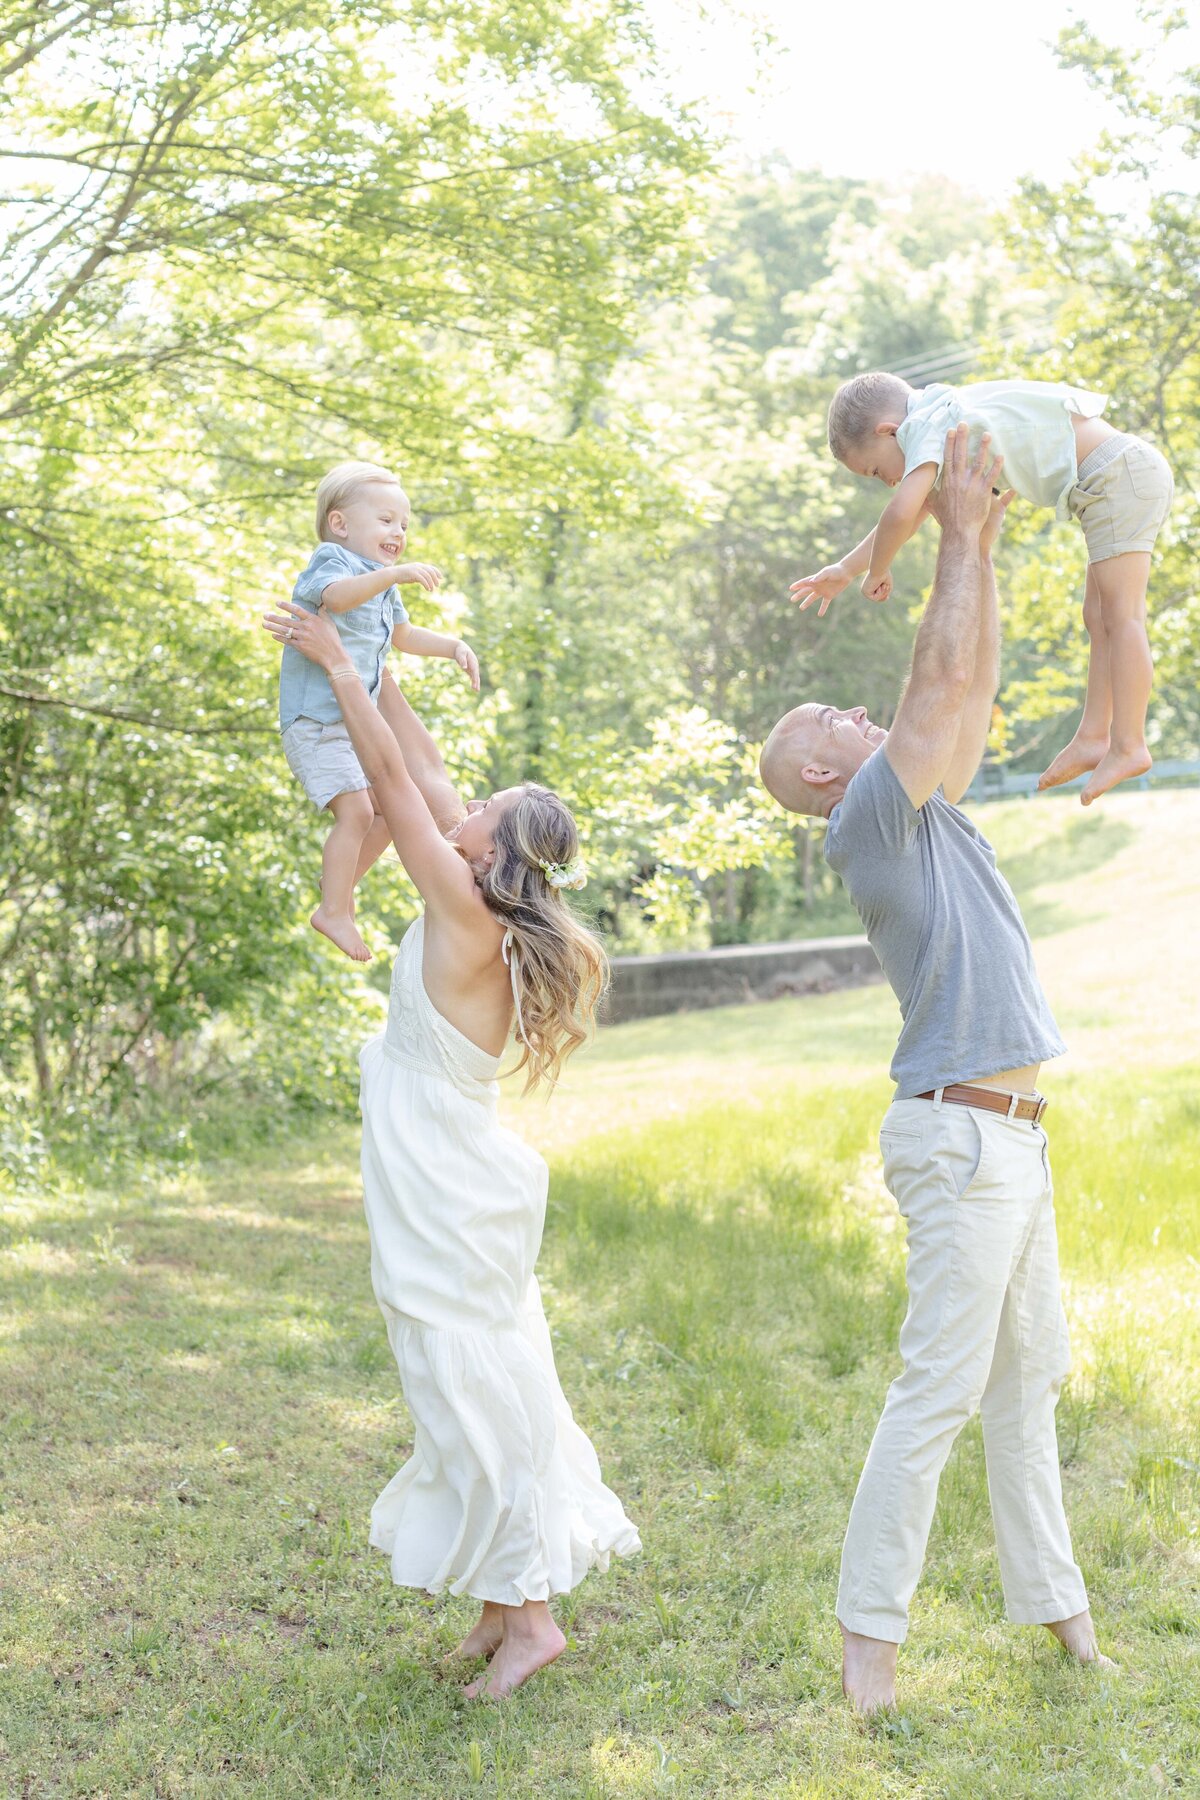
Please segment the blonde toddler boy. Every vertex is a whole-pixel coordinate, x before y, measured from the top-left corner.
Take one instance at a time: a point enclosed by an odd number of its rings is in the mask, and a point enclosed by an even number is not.
[[[411,508],[407,495],[392,472],[372,463],[348,462],[331,469],[318,486],[316,510],[317,547],[293,588],[293,602],[311,611],[325,610],[338,630],[351,663],[386,718],[389,688],[382,680],[389,648],[420,656],[453,659],[479,689],[479,667],[475,655],[462,640],[413,625],[397,591],[407,583],[432,591],[441,584],[441,572],[429,564],[398,562],[405,547]],[[388,832],[349,738],[333,688],[324,670],[284,643],[280,676],[280,728],[287,762],[315,806],[331,811],[334,822],[324,845],[320,903],[310,923],[356,962],[370,959],[354,918],[354,889],[387,846]]]
[[[1144,732],[1153,668],[1146,629],[1146,600],[1153,544],[1169,512],[1174,487],[1170,469],[1157,449],[1105,422],[1106,396],[1066,384],[1016,380],[951,387],[939,383],[918,391],[894,374],[874,371],[842,384],[829,413],[829,443],[835,457],[854,473],[881,481],[895,491],[873,531],[840,561],[791,586],[803,609],[820,599],[819,617],[854,576],[866,571],[861,590],[872,600],[885,601],[891,590],[891,560],[928,515],[927,496],[940,483],[946,434],[963,420],[970,426],[972,451],[985,435],[1004,462],[1004,480],[1022,497],[1080,522],[1087,546],[1088,564],[1083,614],[1091,645],[1084,713],[1074,737],[1040,778],[1040,788],[1054,787],[1091,771],[1081,797],[1085,806],[1121,781],[1142,774],[1152,766]]]

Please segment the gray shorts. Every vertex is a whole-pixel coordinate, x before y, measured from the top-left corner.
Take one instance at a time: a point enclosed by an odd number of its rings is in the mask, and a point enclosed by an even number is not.
[[[300,782],[310,800],[318,809],[325,809],[338,794],[368,789],[370,784],[354,751],[345,722],[326,724],[301,716],[283,731],[281,741],[289,767]]]
[[[1170,510],[1175,488],[1170,468],[1160,452],[1134,435],[1118,434],[1104,440],[1079,466],[1077,482],[1068,494],[1068,508],[1084,530],[1089,562],[1099,562],[1133,551],[1150,552]]]

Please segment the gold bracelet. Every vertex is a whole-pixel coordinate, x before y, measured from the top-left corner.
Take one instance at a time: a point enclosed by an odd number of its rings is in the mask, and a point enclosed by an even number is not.
[[[328,677],[331,681],[343,678],[358,677],[358,671],[352,666],[328,672]]]

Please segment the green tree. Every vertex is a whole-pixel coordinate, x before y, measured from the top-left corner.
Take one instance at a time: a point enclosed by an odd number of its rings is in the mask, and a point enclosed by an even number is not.
[[[301,927],[316,839],[272,743],[271,658],[255,638],[254,614],[287,589],[310,544],[309,499],[319,471],[348,454],[400,461],[422,512],[423,548],[454,567],[513,554],[551,513],[593,510],[619,452],[593,417],[569,433],[545,378],[548,365],[593,383],[621,350],[638,299],[676,284],[688,258],[689,181],[706,154],[689,120],[634,91],[627,72],[654,60],[641,10],[610,0],[573,7],[476,1],[137,0],[11,10],[2,147],[10,175],[0,311],[0,582],[0,951],[8,1019],[0,1073],[19,1083],[30,1070],[46,1103],[170,1066],[173,1046],[223,1016],[302,1008],[314,1037],[345,977]],[[465,761],[487,762],[477,738]]]
[[[1200,192],[1200,70],[1178,58],[1184,15],[1144,11],[1146,21],[1161,20],[1157,39],[1139,52],[1107,46],[1085,25],[1071,26],[1058,40],[1061,66],[1078,70],[1109,103],[1117,119],[1061,187],[1026,181],[1009,227],[1012,249],[1057,305],[1055,341],[1036,371],[1049,378],[1069,378],[1111,394],[1108,418],[1123,429],[1145,433],[1163,449],[1174,469],[1177,496],[1172,518],[1156,549],[1150,592],[1150,634],[1157,669],[1150,718],[1151,742],[1158,753],[1195,756],[1200,748],[1200,693],[1196,680],[1200,627],[1194,552],[1200,529]],[[1082,698],[1088,648],[1080,614],[1084,556],[1077,528],[1054,527],[1023,537],[1022,554],[1012,559],[1011,680],[1002,696],[1011,753],[1042,761],[1046,742],[1066,741]]]

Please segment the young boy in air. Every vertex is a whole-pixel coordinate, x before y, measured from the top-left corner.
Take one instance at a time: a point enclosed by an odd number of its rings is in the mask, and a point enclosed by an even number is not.
[[[1153,545],[1174,497],[1171,471],[1161,453],[1137,437],[1119,432],[1102,418],[1108,397],[1066,384],[1015,380],[952,388],[938,383],[918,391],[893,373],[877,372],[857,376],[839,388],[830,407],[828,433],[831,452],[851,472],[881,481],[894,491],[874,530],[840,561],[791,585],[802,611],[819,599],[819,617],[855,575],[864,573],[862,592],[879,602],[890,595],[892,558],[928,516],[927,497],[940,480],[946,433],[965,419],[973,450],[985,433],[1003,461],[1003,481],[1032,503],[1078,519],[1087,544],[1088,562],[1083,614],[1091,643],[1084,713],[1074,737],[1039,779],[1039,788],[1054,787],[1091,771],[1081,797],[1085,806],[1125,779],[1143,774],[1152,766],[1144,732],[1153,667],[1146,630],[1146,598]]]
[[[388,687],[381,685],[389,647],[414,655],[454,660],[479,690],[479,664],[464,641],[411,624],[397,589],[411,583],[431,592],[440,585],[441,572],[429,564],[398,562],[405,547],[411,504],[394,474],[378,465],[351,461],[331,469],[318,486],[316,509],[317,547],[293,588],[292,601],[315,613],[323,607],[340,633],[350,662],[387,719]],[[371,960],[354,920],[354,889],[387,846],[388,834],[350,741],[330,680],[322,669],[284,642],[280,678],[280,726],[287,763],[316,807],[330,810],[334,820],[323,851],[320,903],[310,923],[356,962]]]

